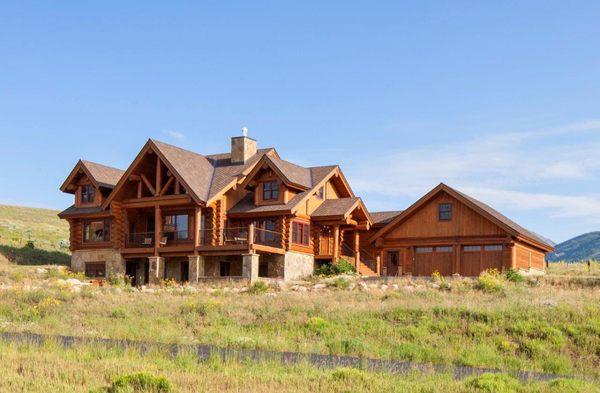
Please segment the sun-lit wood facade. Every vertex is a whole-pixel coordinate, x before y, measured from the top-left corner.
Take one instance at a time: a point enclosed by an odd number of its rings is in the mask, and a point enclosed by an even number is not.
[[[231,152],[205,156],[150,139],[125,171],[86,161],[79,161],[61,187],[61,191],[73,194],[74,204],[59,215],[70,223],[74,269],[96,271],[106,258],[114,261],[104,270],[132,275],[137,283],[172,278],[180,281],[195,280],[205,277],[255,277],[286,278],[309,274],[315,266],[330,261],[348,260],[363,275],[395,275],[399,274],[428,275],[436,269],[443,274],[475,275],[487,268],[503,269],[510,267],[542,269],[548,246],[525,236],[478,207],[472,201],[444,185],[438,187],[404,212],[395,214],[373,214],[381,219],[374,220],[361,199],[355,196],[340,168],[336,165],[305,168],[281,159],[275,149],[257,149],[255,140],[245,137],[233,137]],[[451,220],[440,220],[440,206],[451,206]]]
[[[382,263],[382,274],[392,276],[406,274],[417,276],[429,276],[436,271],[443,275],[459,274],[463,276],[475,276],[488,269],[495,269],[502,271],[510,268],[527,270],[531,269],[544,270],[544,255],[553,249],[544,240],[520,227],[489,207],[445,185],[441,184],[384,227],[371,234],[371,241]]]

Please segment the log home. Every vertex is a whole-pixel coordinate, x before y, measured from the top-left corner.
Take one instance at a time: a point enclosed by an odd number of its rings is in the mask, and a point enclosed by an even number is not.
[[[346,259],[363,275],[430,275],[435,269],[445,274],[475,275],[489,267],[543,268],[544,254],[552,248],[535,236],[485,205],[444,185],[439,186],[405,211],[369,213],[362,200],[354,194],[339,166],[302,167],[282,159],[274,148],[258,149],[256,141],[244,135],[232,138],[230,153],[203,155],[150,139],[125,171],[82,160],[77,163],[61,187],[62,191],[74,195],[74,204],[58,216],[69,221],[72,269],[93,277],[105,277],[110,274],[127,275],[136,284],[157,283],[164,279],[193,282],[224,277],[254,280],[260,277],[291,280],[310,275],[320,263]]]

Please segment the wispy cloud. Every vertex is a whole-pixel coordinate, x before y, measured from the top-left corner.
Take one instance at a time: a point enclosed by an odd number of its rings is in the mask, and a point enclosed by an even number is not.
[[[167,133],[170,137],[180,140],[185,139],[185,134],[182,133],[177,131],[172,130],[168,130]]]
[[[396,150],[370,157],[346,168],[356,193],[371,195],[376,199],[395,197],[414,199],[442,181],[468,192],[492,205],[513,210],[545,209],[554,217],[583,217],[600,222],[600,197],[596,195],[571,196],[558,193],[530,192],[534,188],[562,189],[555,184],[580,181],[592,182],[600,180],[600,157],[597,153],[600,149],[600,120],[589,120],[552,128],[478,136],[467,140],[450,142],[410,149]]]

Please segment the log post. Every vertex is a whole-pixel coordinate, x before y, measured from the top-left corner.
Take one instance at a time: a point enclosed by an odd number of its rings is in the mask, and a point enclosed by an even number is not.
[[[162,214],[160,205],[156,204],[158,205],[155,205],[155,248],[154,255],[157,256],[159,255],[159,250],[160,244],[162,240]]]
[[[333,263],[337,263],[339,259],[339,232],[340,234],[339,225],[337,224],[335,225],[334,226],[334,242],[333,259]]]

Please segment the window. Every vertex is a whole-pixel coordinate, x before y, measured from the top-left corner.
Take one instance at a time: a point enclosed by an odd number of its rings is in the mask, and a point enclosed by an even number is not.
[[[464,246],[463,249],[466,252],[477,252],[481,251],[481,246]]]
[[[254,226],[259,230],[255,230],[255,235],[260,241],[273,242],[276,240],[275,231],[276,225],[274,220],[258,220],[254,222]]]
[[[99,220],[97,221],[84,221],[83,233],[84,237],[83,241],[86,243],[101,242],[110,242],[110,220]]]
[[[85,274],[87,277],[96,278],[104,278],[106,275],[105,263],[103,262],[87,262],[89,263],[85,263]]]
[[[292,233],[292,242],[296,244],[306,245],[306,246],[310,245],[310,225],[307,223],[293,222]]]
[[[433,248],[431,247],[417,247],[416,249],[416,253],[429,253],[433,252]]]
[[[264,183],[263,184],[263,200],[267,201],[270,200],[278,200],[279,198],[279,183],[277,182],[266,182]]]
[[[94,203],[95,189],[93,186],[87,185],[88,186],[83,186],[81,190],[81,203]]]
[[[169,240],[188,240],[188,221],[189,219],[187,214],[169,214],[164,217],[163,226],[163,233],[165,237]]]
[[[324,193],[324,187],[320,187],[317,192],[316,195],[318,199],[323,200],[325,196]]]
[[[439,253],[449,253],[453,251],[453,247],[449,246],[444,246],[440,247],[436,247],[435,251]]]
[[[438,209],[439,215],[439,221],[450,221],[452,218],[452,204],[450,203],[443,203],[438,205],[439,211]]]
[[[502,251],[503,248],[502,245],[485,245],[484,248],[485,251]]]

